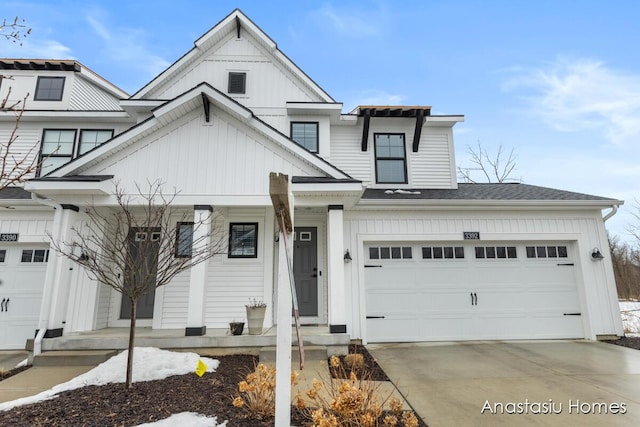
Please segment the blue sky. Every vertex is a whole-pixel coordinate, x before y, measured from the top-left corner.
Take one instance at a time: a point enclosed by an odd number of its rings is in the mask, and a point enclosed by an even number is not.
[[[632,0],[518,1],[507,0],[465,1],[234,1],[59,1],[0,1],[0,16],[10,18],[18,14],[34,30],[22,47],[2,45],[1,57],[74,58],[132,94],[192,47],[195,40],[238,6],[276,42],[279,48],[348,110],[359,104],[410,105],[431,105],[435,114],[465,114],[465,122],[455,126],[457,164],[468,165],[467,146],[479,143],[492,153],[500,146],[517,151],[517,169],[514,176],[528,183],[626,200],[625,206],[607,224],[612,233],[629,240],[625,227],[634,220],[630,213],[640,194],[640,32],[637,19],[640,14],[640,2]]]

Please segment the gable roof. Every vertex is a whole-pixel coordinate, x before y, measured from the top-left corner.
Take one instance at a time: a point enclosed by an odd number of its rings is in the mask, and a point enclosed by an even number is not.
[[[333,98],[282,52],[278,48],[276,43],[259,27],[240,10],[237,8],[229,14],[194,42],[194,47],[134,94],[130,98],[144,98],[154,89],[203,56],[208,49],[231,32],[247,31],[280,63],[293,73],[308,87],[312,90],[325,102],[336,102]]]
[[[252,111],[207,83],[203,83],[153,109],[151,117],[72,161],[58,168],[42,179],[57,178],[72,175],[80,175],[88,169],[135,142],[196,108],[203,108],[204,114],[208,114],[210,102],[247,125],[255,131],[284,148],[288,152],[308,163],[329,177],[340,179],[351,179],[350,176],[317,155],[307,150],[254,115]]]
[[[516,183],[459,183],[457,189],[412,189],[408,190],[368,189],[364,192],[362,199],[370,201],[411,201],[429,203],[436,203],[475,202],[480,204],[513,203],[544,203],[590,205],[600,205],[607,206],[623,204],[620,200],[532,185]]]

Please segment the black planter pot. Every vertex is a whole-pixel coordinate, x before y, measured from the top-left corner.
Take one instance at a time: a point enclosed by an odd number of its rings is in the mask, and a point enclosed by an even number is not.
[[[244,322],[232,322],[228,325],[230,326],[230,331],[232,335],[242,335],[244,326]]]

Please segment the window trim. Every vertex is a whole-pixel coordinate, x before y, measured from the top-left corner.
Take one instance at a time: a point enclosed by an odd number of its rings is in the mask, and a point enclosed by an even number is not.
[[[313,153],[319,153],[320,144],[319,135],[319,121],[290,121],[290,138],[298,145]],[[305,124],[303,125],[311,124],[315,124],[315,131],[316,145],[315,150],[311,150],[300,143],[294,140],[293,135],[293,127],[297,124]]]
[[[247,74],[246,72],[233,71],[229,71],[228,74],[228,89],[227,93],[230,94],[239,95],[246,94],[246,90]],[[243,76],[242,87],[242,91],[240,92],[236,91],[232,91],[232,74],[233,76],[237,76],[239,75]]]
[[[258,252],[259,222],[229,222],[229,237],[228,254],[228,258],[238,258],[253,259],[258,258]],[[233,235],[232,231],[234,226],[254,226],[255,230],[254,255],[233,255],[232,252]]]
[[[375,166],[376,184],[408,184],[407,156],[406,143],[406,133],[390,132],[375,132],[374,135],[374,160]],[[381,135],[395,135],[402,136],[403,144],[403,155],[402,159],[398,157],[378,157],[377,138],[377,137]],[[381,181],[379,177],[378,166],[378,160],[403,160],[404,182],[394,181]]]
[[[41,176],[42,169],[43,163],[46,159],[51,158],[69,158],[69,161],[67,163],[74,159],[77,148],[78,130],[71,128],[44,128],[42,132],[40,147],[40,151],[38,159],[38,165],[37,176]],[[74,135],[73,138],[73,145],[71,150],[71,154],[67,155],[62,155],[53,153],[51,154],[43,154],[45,136],[48,131],[72,131]],[[55,170],[64,165],[64,164],[54,168],[50,172]]]
[[[77,137],[77,141],[75,149],[75,153],[74,159],[88,153],[101,145],[105,142],[113,138],[116,129],[100,128],[102,129],[84,128],[80,128]],[[84,153],[80,153],[82,145],[82,138],[83,132],[92,132],[90,131],[101,132],[111,132],[111,136],[107,140],[92,148]]]
[[[193,245],[194,227],[195,223],[192,221],[190,222],[188,221],[176,222],[176,232],[175,245],[174,256],[177,258],[192,258],[193,254]],[[188,249],[188,255],[186,252],[186,247],[185,252],[181,252],[181,246],[180,248],[182,227],[182,226],[191,225],[191,243]]]
[[[34,95],[34,101],[53,101],[55,102],[60,101],[63,99],[66,76],[38,76],[36,87]],[[40,98],[39,95],[40,84],[42,79],[58,80],[62,79],[62,86],[60,92],[60,96],[58,99],[48,98]]]

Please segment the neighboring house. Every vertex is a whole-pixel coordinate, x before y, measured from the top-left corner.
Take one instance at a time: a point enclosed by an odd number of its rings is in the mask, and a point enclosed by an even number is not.
[[[222,216],[222,227],[230,234],[228,254],[212,258],[204,268],[181,274],[169,285],[160,288],[140,308],[138,325],[201,334],[208,328],[226,328],[231,320],[244,318],[244,306],[251,297],[268,302],[267,326],[273,325],[277,270],[277,227],[269,195],[269,172],[280,172],[290,176],[295,212],[294,266],[302,323],[327,325],[332,333],[345,333],[368,342],[442,340],[578,338],[594,339],[623,333],[603,216],[613,214],[622,201],[523,184],[457,184],[452,128],[464,118],[458,115],[433,115],[427,106],[362,106],[349,113],[278,49],[276,43],[237,9],[197,40],[190,51],[131,97],[74,61],[0,60],[3,74],[24,75],[23,92],[46,85],[46,100],[29,103],[23,128],[26,143],[42,142],[41,154],[46,160],[39,176],[26,183],[25,190],[9,189],[0,194],[0,233],[15,242],[0,242],[0,291],[11,291],[9,307],[2,315],[23,326],[22,330],[1,322],[0,345],[5,348],[22,346],[38,326],[47,330],[47,337],[128,325],[121,295],[89,279],[81,269],[48,250],[47,231],[56,239],[68,239],[73,225],[83,222],[85,206],[112,206],[114,181],[133,193],[136,184],[158,179],[180,190],[174,205],[197,216],[200,209],[215,208]],[[2,136],[11,122],[3,115]],[[605,258],[592,257],[597,249]]]

